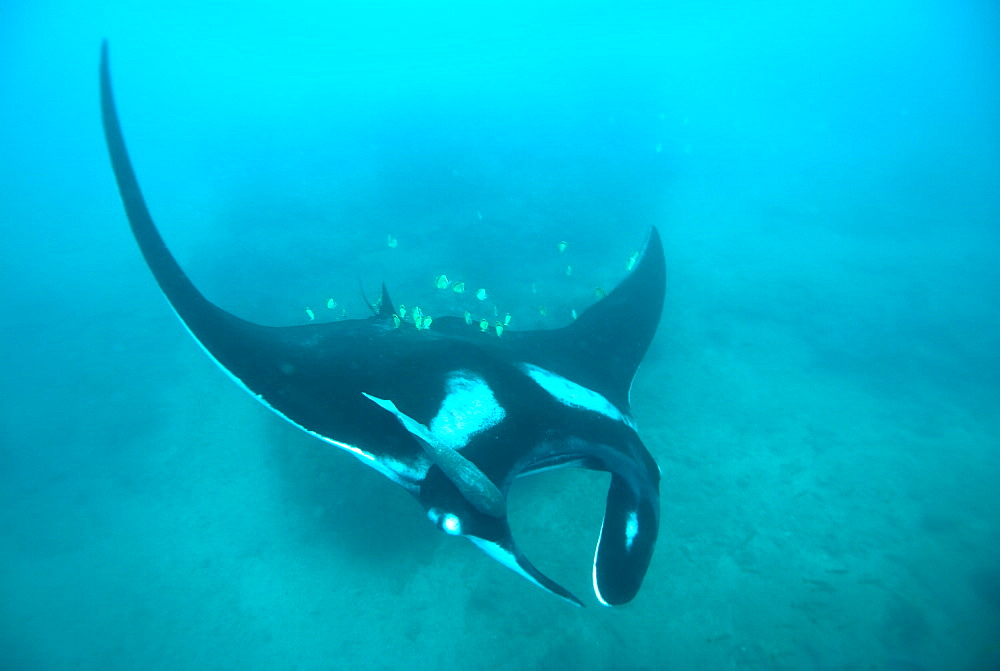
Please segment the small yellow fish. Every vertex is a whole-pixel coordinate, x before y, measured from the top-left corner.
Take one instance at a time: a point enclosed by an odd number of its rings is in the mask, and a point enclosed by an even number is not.
[[[477,292],[476,296],[478,300],[482,301],[486,300],[487,296],[487,292],[484,288],[480,288]]]
[[[639,252],[634,252],[629,258],[626,264],[626,268],[629,272],[634,268],[639,256]]]
[[[389,248],[396,248],[398,244],[397,240],[392,234],[387,234],[387,244]]]
[[[310,321],[312,321],[315,319],[315,315],[312,309],[307,307],[305,310],[307,316]]]
[[[415,306],[412,311],[412,317],[415,323],[419,323],[421,320],[423,315],[422,311],[419,306]]]
[[[489,323],[487,319],[484,318],[480,320],[479,324],[482,332],[486,332],[489,327]]]
[[[422,327],[424,330],[429,329],[433,321],[433,318],[429,316],[425,316],[422,323]]]
[[[423,329],[422,328],[423,316],[415,316],[414,319],[414,324],[417,330]]]
[[[567,242],[565,241],[560,241],[557,246],[559,253],[563,253],[567,247]]]
[[[456,293],[463,293],[465,289],[465,282],[457,282],[452,286],[452,290]]]
[[[472,316],[470,312],[466,311],[464,313],[464,318],[465,322],[468,326],[472,324]]]
[[[496,322],[495,327],[496,334],[498,337],[502,337],[502,334],[504,329],[504,325],[499,322]]]
[[[595,295],[598,300],[600,300],[606,297],[606,293],[602,288],[598,287],[596,288],[595,289]]]
[[[575,320],[579,317],[578,316],[576,309],[571,309],[571,315],[573,320]]]
[[[435,286],[439,289],[443,289],[447,288],[448,284],[449,284],[447,276],[443,274],[437,276],[435,282]]]
[[[545,305],[539,307],[538,309],[541,316],[546,317],[548,316],[548,309]]]
[[[327,301],[327,305],[326,303],[328,309],[334,309],[338,306],[337,302],[333,299],[331,298]]]
[[[400,304],[399,307],[399,311],[398,313],[401,319],[405,319],[407,312],[407,308],[406,310],[405,305]]]
[[[393,314],[392,316],[394,325],[394,328],[400,328],[401,324],[401,320],[399,316],[397,314]]]
[[[503,323],[504,326],[508,326],[511,320],[511,314],[506,312]]]
[[[571,276],[572,274],[572,266],[567,264],[565,272],[566,276]]]

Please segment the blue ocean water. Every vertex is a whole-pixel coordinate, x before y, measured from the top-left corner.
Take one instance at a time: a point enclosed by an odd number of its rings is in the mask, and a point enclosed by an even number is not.
[[[10,0],[0,10],[0,217],[5,235],[0,271],[0,668],[747,669],[994,669],[1000,666],[1000,353],[1000,190],[1000,16],[993,2],[679,4],[655,9],[591,4],[327,3],[96,3]],[[129,233],[101,137],[96,67],[101,39],[109,38],[117,100],[129,148],[153,215],[185,270],[209,298],[240,316],[271,325],[365,316],[359,283],[371,294],[385,280],[395,300],[439,316],[479,306],[472,295],[437,291],[438,274],[484,289],[514,329],[561,327],[619,281],[652,224],[663,235],[668,265],[667,299],[659,331],[631,392],[642,437],[663,471],[660,539],[644,587],[626,607],[574,609],[432,526],[404,490],[268,413],[227,379],[188,337],[161,296]],[[536,566],[581,596],[592,594],[590,571],[608,479],[602,474],[564,469],[517,481],[508,504],[518,541]]]

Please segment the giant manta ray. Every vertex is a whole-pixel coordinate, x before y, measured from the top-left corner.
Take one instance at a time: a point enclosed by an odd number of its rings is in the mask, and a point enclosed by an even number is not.
[[[490,556],[541,587],[579,606],[582,601],[537,570],[518,549],[508,523],[505,498],[515,477],[568,465],[608,472],[612,476],[593,566],[593,584],[598,600],[605,605],[625,604],[637,594],[653,553],[659,525],[659,469],[640,439],[628,402],[632,380],[657,328],[664,298],[665,266],[661,241],[654,227],[632,270],[616,288],[567,327],[551,330],[505,331],[502,338],[467,325],[461,317],[442,317],[423,330],[398,322],[385,286],[370,318],[280,327],[261,326],[236,317],[207,300],[188,278],[166,246],[147,209],[125,145],[113,97],[106,42],[102,45],[100,79],[103,126],[113,169],[132,232],[157,283],[192,336],[234,381],[280,416],[311,435],[351,453],[414,495],[435,525],[448,534],[467,537]]]

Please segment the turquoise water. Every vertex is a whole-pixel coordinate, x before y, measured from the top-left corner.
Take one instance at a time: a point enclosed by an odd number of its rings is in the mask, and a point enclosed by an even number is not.
[[[696,2],[655,12],[568,4],[473,9],[454,3],[389,3],[348,8],[297,3],[123,7],[113,3],[12,2],[0,9],[0,220],[6,235],[0,259],[0,668],[833,669],[994,669],[1000,666],[1000,389],[998,244],[1000,240],[1000,15],[989,3],[749,4],[709,11]],[[668,267],[667,298],[660,329],[631,392],[641,435],[663,471],[660,539],[644,587],[627,607],[603,609],[592,596],[590,570],[608,479],[602,474],[565,469],[517,481],[509,502],[516,537],[537,567],[588,601],[578,610],[527,583],[465,542],[439,533],[403,489],[270,414],[229,381],[189,338],[162,298],[130,236],[103,145],[97,99],[97,50],[107,39],[125,137],[153,214],[182,265],[209,298],[243,317],[273,325],[364,315],[359,281],[371,295],[384,280],[397,302],[458,315],[476,299],[434,289],[438,273],[483,288],[515,328],[560,327],[618,281],[651,224],[663,235]]]

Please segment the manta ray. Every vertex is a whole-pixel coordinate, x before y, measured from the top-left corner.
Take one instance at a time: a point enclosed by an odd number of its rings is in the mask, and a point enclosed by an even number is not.
[[[508,523],[505,499],[515,477],[569,465],[611,474],[605,512],[593,564],[593,586],[599,603],[610,606],[625,604],[636,596],[651,560],[659,527],[659,468],[640,439],[630,407],[631,382],[656,332],[665,295],[665,261],[659,233],[653,228],[625,280],[566,327],[543,330],[507,330],[499,337],[457,317],[439,317],[426,329],[399,320],[385,284],[369,318],[276,327],[248,322],[211,303],[191,282],[165,244],[146,206],[125,144],[113,96],[106,40],[101,49],[100,86],[103,128],[113,170],[132,233],[150,270],[178,317],[204,351],[240,386],[284,419],[318,439],[350,453],[413,494],[432,523],[447,534],[466,537],[493,558],[539,586],[575,605],[584,605],[576,596],[537,570],[519,550]]]

